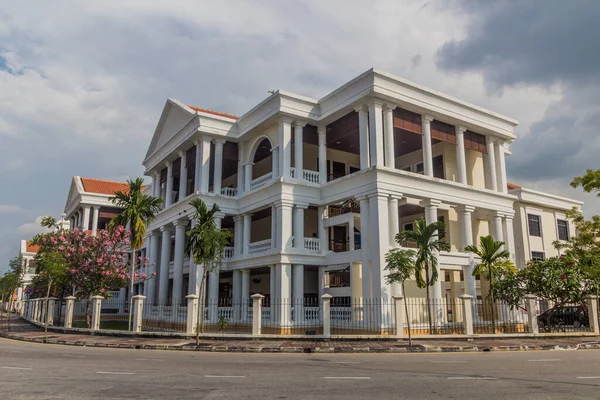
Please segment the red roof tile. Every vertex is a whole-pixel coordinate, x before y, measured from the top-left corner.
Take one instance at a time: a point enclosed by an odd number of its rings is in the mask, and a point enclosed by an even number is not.
[[[81,179],[85,192],[104,194],[110,195],[114,195],[116,191],[120,191],[127,192],[129,188],[128,184],[124,182],[119,182],[87,178],[81,178]]]
[[[230,114],[214,111],[206,109],[188,105],[188,107],[198,112],[201,112],[211,114],[228,118],[237,120],[238,118],[239,117]]]
[[[39,250],[39,246],[37,245],[32,244],[30,241],[26,241],[26,252],[28,252],[37,253]]]
[[[511,183],[507,183],[507,189],[510,190],[517,189],[521,188],[521,186]]]

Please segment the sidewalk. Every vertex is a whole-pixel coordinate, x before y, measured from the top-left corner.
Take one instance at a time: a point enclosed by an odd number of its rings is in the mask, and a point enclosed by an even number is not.
[[[342,341],[278,340],[260,340],[202,339],[197,347],[193,338],[176,338],[111,336],[49,332],[45,343],[78,346],[115,348],[220,352],[288,353],[397,353],[420,352],[471,352],[504,351],[561,350],[600,349],[600,337],[548,338],[512,338],[443,339],[413,340],[413,347],[408,347],[408,340]],[[24,320],[12,317],[10,332],[4,320],[0,323],[0,337],[17,340],[44,343],[44,330]]]

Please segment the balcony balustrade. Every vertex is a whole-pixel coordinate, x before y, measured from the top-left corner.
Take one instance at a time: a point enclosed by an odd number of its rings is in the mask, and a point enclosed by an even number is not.
[[[267,239],[262,241],[254,242],[249,244],[249,251],[248,249],[249,254],[253,254],[265,252],[270,250],[271,248],[271,239]]]
[[[250,190],[254,190],[259,188],[265,185],[272,180],[272,172],[270,172],[257,178],[251,181],[250,186]]]
[[[221,189],[221,194],[225,196],[231,197],[235,197],[237,194],[237,188],[225,187]]]

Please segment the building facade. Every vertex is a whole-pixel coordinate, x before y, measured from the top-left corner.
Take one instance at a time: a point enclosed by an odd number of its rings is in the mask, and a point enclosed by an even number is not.
[[[144,293],[155,303],[181,304],[187,294],[197,294],[203,266],[193,264],[185,252],[186,232],[191,228],[192,210],[188,202],[197,197],[222,209],[216,223],[234,235],[220,268],[209,275],[207,299],[248,299],[252,293],[261,293],[269,299],[293,299],[301,309],[302,299],[317,298],[326,292],[339,299],[373,298],[384,299],[401,294],[400,287],[385,283],[385,255],[392,247],[411,247],[411,243],[397,244],[393,239],[400,230],[411,229],[416,220],[444,221],[451,251],[439,253],[440,276],[448,278],[451,289],[462,284],[468,294],[477,295],[476,283],[471,273],[476,260],[462,249],[487,233],[504,242],[516,262],[514,226],[516,196],[508,193],[505,160],[517,121],[376,70],[371,69],[319,100],[278,91],[240,117],[189,106],[172,99],[167,101],[143,163],[152,181],[152,195],[164,199],[164,207],[148,230],[148,254],[158,276],[155,287],[144,288]],[[434,298],[443,298],[444,278],[431,288]],[[409,283],[406,296],[423,296],[423,292]],[[280,308],[278,321],[290,320],[290,309]]]

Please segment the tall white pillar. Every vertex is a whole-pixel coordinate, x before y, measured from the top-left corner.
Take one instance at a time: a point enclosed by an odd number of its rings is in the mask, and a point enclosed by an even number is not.
[[[486,165],[486,173],[488,185],[487,188],[494,191],[498,191],[497,182],[497,176],[495,156],[495,142],[490,136],[486,136],[486,146],[487,150]]]
[[[219,268],[215,267],[208,275],[208,320],[214,324],[218,319],[219,290]]]
[[[395,248],[399,247],[399,244],[395,240],[396,235],[399,233],[399,219],[398,198],[398,194],[389,197],[389,203],[388,201],[389,209],[389,239],[390,247]]]
[[[325,211],[326,207],[321,205],[318,209],[318,233],[320,249],[320,253],[324,254],[328,252],[328,230],[324,227]]]
[[[98,223],[100,206],[93,206],[92,208],[93,212],[92,219],[92,236],[96,236],[97,232]]]
[[[362,293],[364,298],[372,298],[372,279],[370,261],[371,261],[370,246],[370,236],[369,232],[370,228],[370,218],[369,201],[367,197],[356,198],[360,201],[360,225],[362,257]]]
[[[235,215],[234,218],[234,256],[238,256],[242,254],[244,249],[243,240],[244,231],[243,230],[243,215]]]
[[[180,156],[180,176],[178,192],[179,191],[178,201],[181,203],[186,196],[187,184],[187,156],[185,151],[179,151],[178,155]]]
[[[250,269],[243,269],[241,272],[241,301],[242,313],[241,313],[243,322],[248,320],[248,309],[251,303],[250,296]]]
[[[149,264],[148,269],[149,273],[148,275],[150,279],[145,283],[148,287],[147,300],[148,298],[148,304],[154,304],[156,297],[157,280],[158,278],[157,267],[159,264],[158,256],[159,252],[160,241],[160,237],[159,233],[155,231],[150,231],[150,251]],[[153,273],[156,276],[152,277]]]
[[[369,160],[370,151],[369,149],[368,114],[365,106],[361,106],[354,110],[358,113],[359,123],[359,133],[360,155],[360,164],[361,170],[367,169],[370,165]]]
[[[202,159],[202,141],[197,138],[194,142],[196,147],[195,158],[195,173],[194,192],[199,192],[201,187],[201,181]]]
[[[294,127],[294,136],[295,142],[294,146],[295,164],[295,179],[299,181],[304,181],[303,172],[303,129],[306,124],[305,122],[295,122]]]
[[[371,166],[378,165],[384,165],[384,147],[383,134],[382,111],[382,102],[374,101],[368,105],[369,113],[369,130],[370,152],[370,158]]]
[[[432,296],[434,300],[434,315],[436,321],[442,321],[443,316],[443,312],[441,304],[442,293],[441,280],[441,275],[439,263],[437,265],[438,280],[432,285]],[[426,224],[430,225],[429,224],[437,222],[438,215],[437,212],[438,207],[441,203],[440,201],[433,199],[421,201],[421,205],[424,207]],[[435,257],[439,256],[436,251]]]
[[[272,177],[273,181],[274,181],[278,180],[280,176],[279,161],[279,146],[274,146],[272,149]]]
[[[461,250],[463,251],[468,246],[473,245],[472,215],[475,210],[473,206],[463,205],[456,208],[461,232]],[[469,262],[469,263],[464,274],[465,288],[467,294],[476,297],[476,285],[475,278],[473,275],[474,263]]]
[[[495,156],[497,176],[497,181],[498,191],[503,193],[507,193],[507,180],[505,158],[505,147],[501,142],[496,142],[495,151],[496,152]]]
[[[244,150],[245,148],[242,143],[238,143],[238,155],[237,178],[237,189],[238,195],[242,195],[241,194],[244,190],[244,177],[243,156]]]
[[[174,257],[173,280],[172,298],[171,302],[173,306],[181,306],[183,299],[182,293],[183,283],[183,265],[184,257],[185,235],[187,219],[180,220],[176,220],[172,223],[175,227],[175,252]]]
[[[171,228],[168,226],[162,226],[160,229],[162,235],[161,244],[161,258],[160,263],[159,286],[159,294],[158,299],[160,305],[165,305],[167,301],[169,285],[169,270],[171,247]]]
[[[168,161],[165,164],[167,168],[167,177],[166,190],[164,202],[165,206],[165,208],[169,207],[172,205],[173,197],[172,190],[173,192],[173,184],[172,167],[172,163]]]
[[[355,247],[355,238],[354,231],[355,227],[354,218],[352,215],[351,217],[348,224],[348,232],[349,250],[352,251],[356,250]]]
[[[393,110],[395,109],[395,105],[386,104],[383,108],[384,122],[384,137],[385,159],[385,166],[395,168],[394,136],[393,117]]]
[[[275,203],[277,211],[277,226],[278,248],[282,250],[287,249],[291,247],[291,239],[293,235],[292,226],[292,217],[293,203],[285,201],[279,201]]]
[[[201,152],[200,157],[200,173],[201,177],[200,182],[200,193],[207,194],[209,190],[210,168],[210,144],[211,142],[209,137],[202,137],[200,145]]]
[[[516,263],[515,250],[515,240],[514,235],[515,237],[513,222],[513,215],[505,215],[503,219],[503,223],[504,227],[503,226],[505,241],[506,249],[510,254],[510,258],[513,263]]]
[[[281,118],[279,121],[279,169],[282,177],[286,178],[290,178],[291,156],[291,120],[287,118]]]
[[[276,322],[275,304],[277,304],[277,282],[276,265],[269,265],[270,274],[269,276],[270,280],[269,301],[270,312],[270,316],[271,322]]]
[[[388,252],[390,247],[389,230],[389,199],[388,195],[378,194],[369,195],[370,213],[370,231],[369,236],[371,239],[370,251],[371,255],[372,267],[371,275],[372,281],[372,297],[379,299],[391,299],[391,293],[388,285],[385,280],[385,257]]]
[[[431,122],[435,119],[431,116],[426,114],[421,115],[422,125],[422,139],[423,157],[424,175],[431,177],[433,177],[432,147],[431,138]]]
[[[271,248],[276,250],[278,241],[277,238],[277,219],[276,221],[277,213],[276,208],[273,204],[271,207]]]
[[[204,272],[204,265],[195,263],[193,252],[190,250],[189,259],[188,289],[188,294],[193,295],[200,297],[200,288],[201,282]],[[197,222],[193,215],[189,215],[190,224],[192,229],[196,226]],[[206,285],[203,292],[206,293]],[[203,299],[204,302],[205,295]]]
[[[455,126],[456,146],[457,172],[457,182],[463,184],[467,184],[466,163],[466,156],[464,142],[464,133],[466,130],[466,128],[461,126]]]
[[[236,321],[242,319],[241,313],[242,309],[241,302],[242,304],[242,270],[237,269],[232,271],[232,296],[233,316],[233,320]]]
[[[252,223],[251,219],[252,215],[250,214],[244,214],[243,217],[243,254],[248,255],[249,253],[249,246],[251,238],[251,223]]]
[[[92,206],[86,205],[84,206],[83,207],[83,213],[82,226],[82,230],[86,231],[89,230],[90,211],[91,207]]]
[[[221,194],[222,179],[223,159],[223,150],[224,144],[226,140],[224,139],[215,139],[215,150],[214,173],[213,191],[216,195]]]
[[[292,268],[293,269],[292,288],[292,294],[294,309],[294,322],[301,322],[305,319],[304,310],[304,265],[295,264]]]
[[[492,211],[489,216],[490,226],[490,233],[494,240],[499,241],[503,241],[502,220],[501,216],[498,212]]]
[[[278,264],[277,268],[279,270],[277,283],[279,294],[279,301],[278,320],[282,327],[289,326],[291,318],[291,283],[292,277],[291,264]]]
[[[320,126],[317,128],[318,136],[318,144],[319,148],[318,150],[318,154],[319,162],[318,160],[319,178],[319,183],[322,184],[327,183],[327,155],[326,132],[326,126]]]
[[[296,248],[300,248],[300,249],[304,248],[304,209],[308,206],[304,205],[297,204],[294,208],[294,214],[293,229],[295,241],[294,246]]]
[[[160,198],[160,173],[152,173],[152,196],[156,198]]]
[[[251,189],[251,186],[253,170],[253,166],[254,164],[250,162],[249,162],[244,165],[244,183],[245,181],[244,188],[244,192],[248,193]]]

